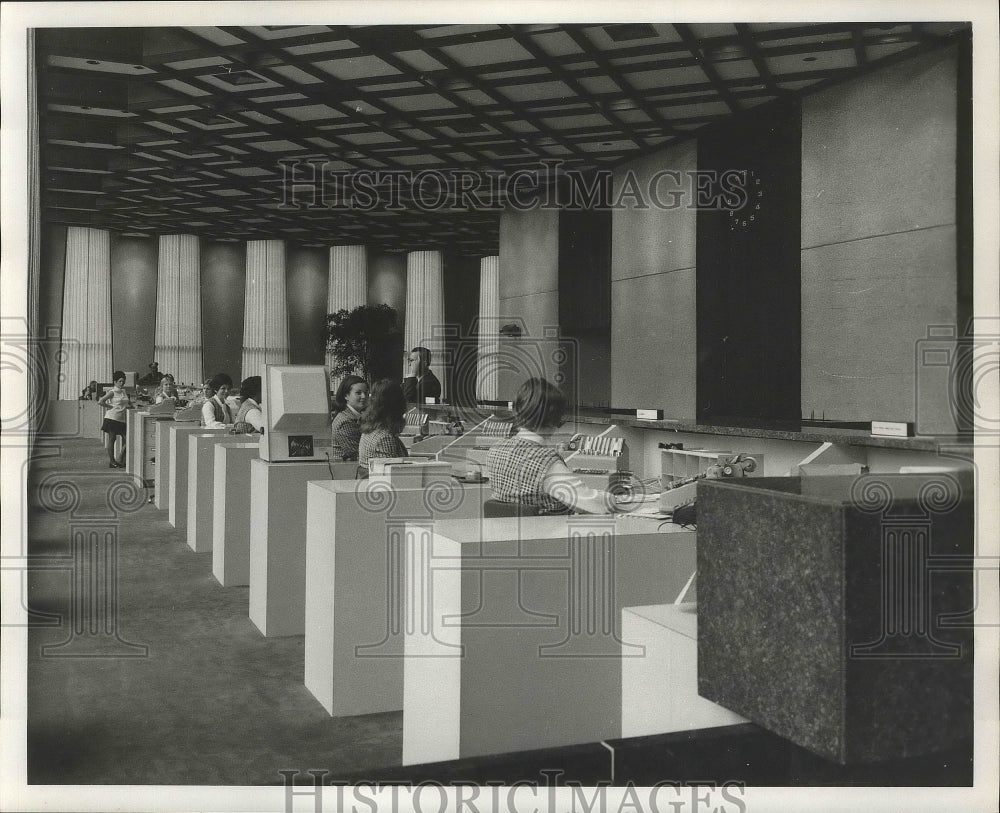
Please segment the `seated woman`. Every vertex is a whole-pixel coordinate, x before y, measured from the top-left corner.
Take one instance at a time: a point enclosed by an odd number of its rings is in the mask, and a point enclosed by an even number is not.
[[[241,434],[262,433],[264,424],[260,404],[262,400],[262,380],[260,376],[252,376],[242,380],[239,395],[241,401],[240,406],[235,416],[233,430],[234,434]]]
[[[391,458],[408,456],[406,448],[398,436],[405,425],[404,413],[407,407],[401,384],[386,379],[373,383],[367,406],[361,415],[360,426],[362,433],[359,444],[358,463],[363,466],[367,466],[372,458]]]
[[[169,374],[165,374],[161,380],[160,384],[154,396],[154,403],[158,404],[169,398],[179,401],[179,395],[173,375]]]
[[[215,392],[202,406],[202,425],[206,428],[224,428],[234,420],[229,407],[225,402],[233,383],[231,378],[226,373],[219,373],[209,381],[207,387]]]
[[[348,375],[341,382],[336,392],[334,400],[337,411],[332,422],[332,430],[334,450],[334,457],[346,461],[357,460],[361,435],[360,418],[368,400],[368,385],[360,376]]]
[[[98,404],[108,409],[101,427],[104,434],[104,444],[109,456],[110,468],[121,468],[125,466],[123,459],[126,431],[126,411],[131,405],[131,400],[124,388],[126,379],[124,372],[116,370],[113,374],[113,388],[98,400]]]
[[[556,514],[571,511],[587,513],[612,513],[615,502],[611,494],[588,487],[569,468],[549,439],[562,424],[567,405],[566,398],[556,386],[541,378],[530,378],[522,385],[513,402],[515,424],[519,427],[517,433],[494,446],[487,454],[487,469],[494,498],[500,502],[521,504],[535,508],[539,514]]]

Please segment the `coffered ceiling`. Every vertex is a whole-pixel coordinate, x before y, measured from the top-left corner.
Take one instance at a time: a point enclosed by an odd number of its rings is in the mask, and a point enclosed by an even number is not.
[[[471,255],[497,253],[499,213],[516,174],[521,190],[567,170],[589,172],[621,163],[763,104],[848,78],[969,32],[966,23],[764,23],[340,26],[335,25],[39,29],[37,43],[43,217],[46,222],[96,226],[127,234],[196,233],[227,241],[277,236],[306,245],[364,243],[390,250],[444,248]]]

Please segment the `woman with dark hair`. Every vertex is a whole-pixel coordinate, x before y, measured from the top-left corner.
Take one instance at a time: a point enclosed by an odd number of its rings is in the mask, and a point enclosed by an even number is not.
[[[131,405],[130,397],[124,388],[126,379],[124,371],[115,370],[113,374],[113,388],[98,400],[98,404],[109,409],[106,413],[101,427],[104,434],[104,444],[109,456],[110,468],[121,468],[126,465],[122,459],[124,453],[126,430],[126,411]]]
[[[233,383],[231,377],[224,373],[219,373],[208,382],[207,388],[214,391],[213,395],[209,397],[202,406],[202,425],[206,428],[224,428],[234,420],[229,407],[225,402]]]
[[[335,394],[334,400],[337,411],[332,422],[334,456],[346,461],[358,460],[361,431],[360,424],[361,414],[368,401],[368,386],[364,379],[355,375],[348,375],[340,383]]]
[[[566,398],[558,388],[543,378],[530,378],[522,386],[512,402],[517,433],[494,446],[487,454],[487,468],[494,500],[533,507],[541,514],[565,513],[570,510],[587,513],[611,513],[614,505],[613,495],[586,486],[580,478],[571,471],[551,441],[551,437],[562,425],[567,405]]]
[[[401,385],[386,378],[373,383],[367,405],[360,419],[361,434],[358,459],[359,464],[367,466],[371,458],[391,458],[408,456],[406,448],[398,437],[405,425],[404,414],[407,406]]]
[[[263,429],[263,418],[260,406],[262,399],[262,380],[260,376],[252,376],[245,379],[241,382],[239,395],[241,403],[235,416],[233,430],[234,434],[242,434],[261,433]]]

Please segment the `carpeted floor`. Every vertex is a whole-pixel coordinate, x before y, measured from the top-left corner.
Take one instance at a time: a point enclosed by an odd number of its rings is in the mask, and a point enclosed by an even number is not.
[[[202,784],[235,785],[281,784],[280,770],[327,769],[333,777],[401,764],[402,712],[332,719],[303,685],[303,636],[265,639],[247,617],[248,587],[223,588],[211,574],[211,553],[195,554],[176,530],[123,470],[111,470],[97,440],[61,441],[56,456],[42,457],[32,467],[29,492],[29,553],[36,563],[28,577],[29,609],[35,614],[28,638],[28,779],[31,784]],[[117,535],[117,612],[77,613],[77,620],[108,619],[102,629],[72,631],[71,597],[95,594],[71,585],[71,535],[94,533]],[[101,567],[76,567],[76,575],[97,575]],[[67,646],[41,651],[67,641]]]
[[[110,468],[98,441],[80,439],[40,449],[30,472],[28,496],[29,610],[27,760],[29,785],[282,785],[281,771],[297,771],[296,784],[311,782],[308,770],[323,770],[325,784],[337,781],[544,782],[555,773],[584,785],[606,782],[647,785],[663,780],[740,781],[750,785],[830,785],[963,786],[972,781],[972,742],[926,757],[867,766],[839,767],[751,724],[402,768],[402,712],[331,719],[303,685],[303,636],[266,639],[248,619],[248,587],[222,588],[212,575],[211,553],[195,554],[131,476]],[[80,559],[79,550],[107,551],[105,560]],[[94,597],[106,598],[107,604],[87,605]]]

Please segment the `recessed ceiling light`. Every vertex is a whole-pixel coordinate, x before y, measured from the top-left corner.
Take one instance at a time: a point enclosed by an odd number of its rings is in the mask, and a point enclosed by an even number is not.
[[[638,104],[633,99],[616,99],[606,103],[606,108],[609,110],[616,111],[633,110],[638,108]]]
[[[814,56],[804,57],[803,60],[805,62],[813,62],[817,61],[817,57]]]
[[[215,78],[222,82],[235,86],[242,86],[266,83],[266,79],[250,71],[241,70],[239,71],[232,71],[220,74],[216,74]]]
[[[657,37],[658,33],[652,25],[643,23],[626,23],[624,24],[617,24],[607,25],[603,27],[604,31],[611,40],[615,42],[624,42],[642,39]]]

